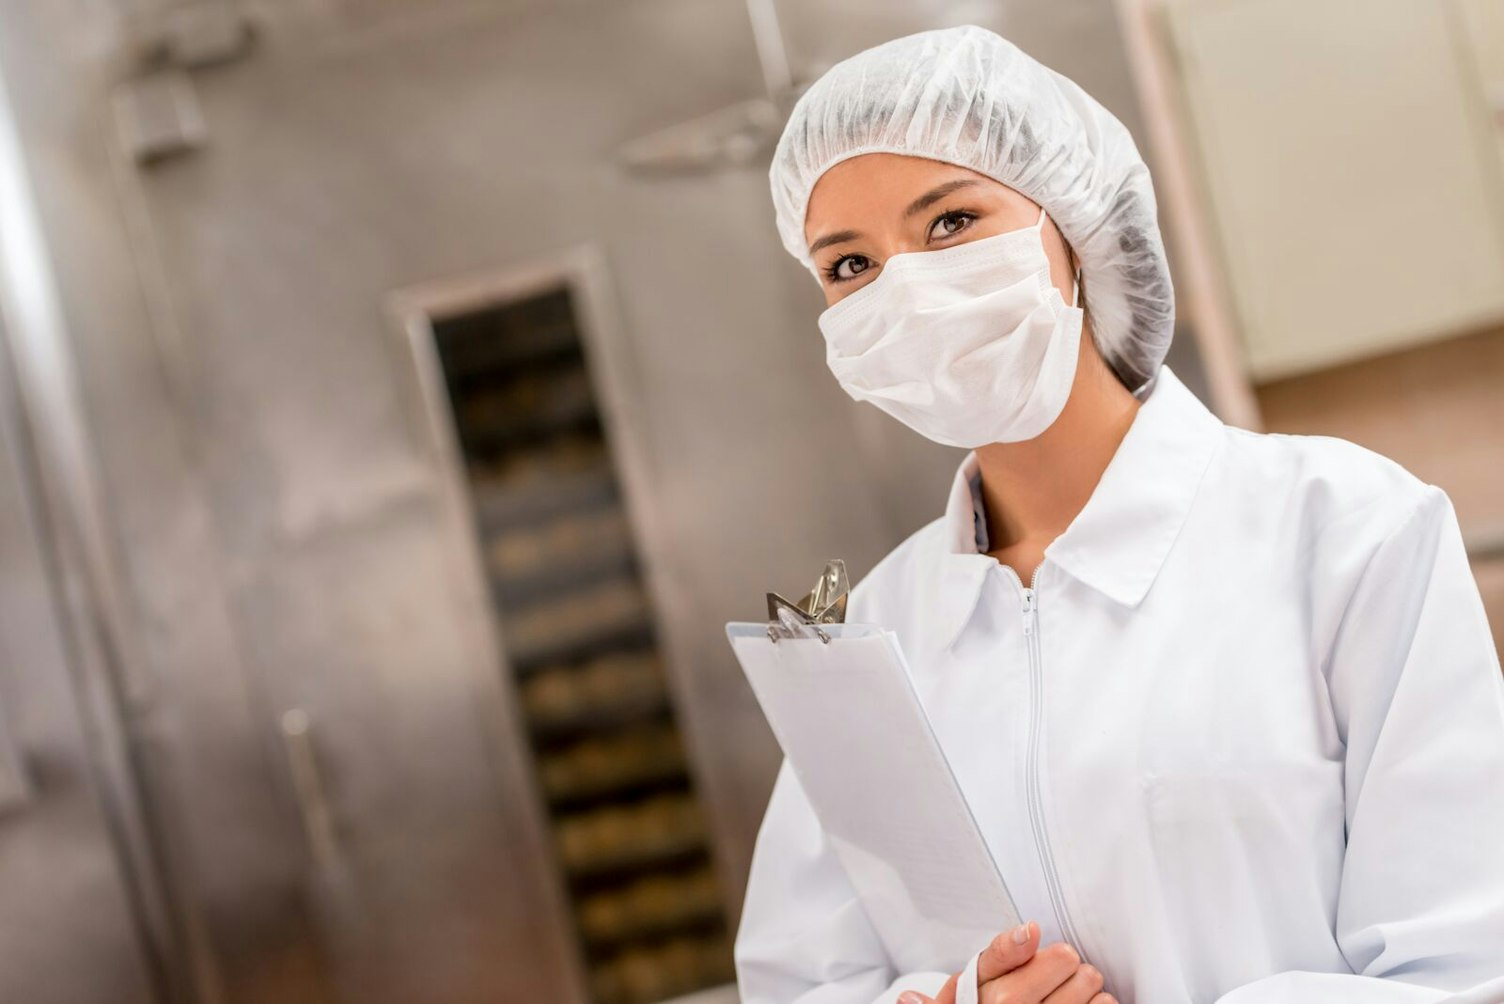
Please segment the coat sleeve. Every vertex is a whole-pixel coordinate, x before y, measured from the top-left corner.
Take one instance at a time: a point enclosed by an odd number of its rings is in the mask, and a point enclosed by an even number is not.
[[[932,997],[952,974],[940,972],[897,973],[786,758],[778,774],[755,846],[740,923],[733,948],[741,1004],[891,1004],[903,990],[914,989]]]
[[[1279,973],[1230,991],[1217,1004],[1272,1004],[1277,1001],[1454,1004],[1504,1002],[1504,678],[1452,504],[1442,489],[1424,484],[1418,497],[1369,558],[1338,622],[1325,669],[1335,718],[1344,742],[1347,844],[1335,913],[1335,936],[1354,974]]]

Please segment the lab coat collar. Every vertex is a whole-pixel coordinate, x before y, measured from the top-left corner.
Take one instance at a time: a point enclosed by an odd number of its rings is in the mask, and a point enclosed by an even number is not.
[[[1167,365],[1162,365],[1153,381],[1140,392],[1142,405],[1085,506],[1063,532],[1044,550],[1045,560],[1123,606],[1134,607],[1143,599],[1165,560],[1187,516],[1202,477],[1221,438],[1223,423],[1185,386]],[[944,518],[946,552],[943,556],[943,645],[951,645],[973,613],[987,571],[997,563],[987,553],[986,524],[974,491],[980,471],[975,451],[968,452],[954,478]]]

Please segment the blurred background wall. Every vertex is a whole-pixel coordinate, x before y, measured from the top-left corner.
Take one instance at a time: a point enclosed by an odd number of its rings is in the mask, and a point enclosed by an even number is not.
[[[958,456],[849,401],[824,369],[817,286],[778,246],[767,191],[765,134],[710,165],[672,171],[626,167],[623,148],[665,129],[766,95],[778,72],[765,17],[771,8],[795,85],[856,50],[917,29],[972,22],[993,28],[1080,84],[1126,122],[1154,168],[1183,317],[1169,364],[1230,422],[1356,438],[1453,492],[1500,623],[1504,335],[1485,317],[1275,376],[1257,375],[1239,333],[1238,236],[1195,116],[1174,86],[1188,53],[1219,38],[1192,16],[1111,0],[746,5],[728,0],[263,0],[242,5],[113,0],[0,0],[0,272],[4,273],[0,591],[0,1000],[51,1001],[652,1001],[725,985],[744,876],[779,754],[722,638],[725,621],[759,617],[765,590],[801,594],[828,557],[844,557],[855,577],[942,508]],[[1459,88],[1478,91],[1467,120],[1487,130],[1503,72],[1495,6],[1448,7]],[[582,638],[619,579],[647,627],[523,659],[528,631]],[[512,478],[553,471],[593,506],[512,508]],[[497,580],[509,562],[556,573],[534,598]],[[664,692],[627,714],[622,680],[639,669]],[[1427,191],[1420,186],[1389,199],[1424,217]],[[1504,213],[1474,205],[1487,237],[1504,231]],[[1476,184],[1499,192],[1494,148]],[[1237,91],[1232,78],[1205,82],[1206,96]],[[621,559],[600,563],[607,532]]]

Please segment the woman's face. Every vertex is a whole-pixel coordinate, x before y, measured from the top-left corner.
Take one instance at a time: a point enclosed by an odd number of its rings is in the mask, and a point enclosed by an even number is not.
[[[895,254],[941,249],[1033,225],[1039,219],[1039,205],[1005,185],[969,169],[929,159],[890,153],[868,153],[845,160],[828,169],[814,185],[806,214],[805,234],[829,306],[875,279],[887,258]],[[1048,215],[1041,234],[1051,265],[1051,279],[1069,304],[1076,260]]]

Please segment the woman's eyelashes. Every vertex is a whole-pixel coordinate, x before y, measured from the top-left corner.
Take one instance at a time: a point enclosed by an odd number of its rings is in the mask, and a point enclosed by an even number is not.
[[[840,258],[823,270],[829,281],[836,283],[848,281],[854,278],[870,266],[870,261],[863,255],[848,255]],[[854,273],[844,270],[848,262],[859,266]]]
[[[933,221],[930,230],[930,238],[935,239],[944,239],[961,232],[970,226],[978,217],[977,213],[967,210],[958,209],[942,214]],[[949,224],[955,224],[954,229],[945,228]],[[936,232],[937,228],[942,228],[940,234]]]
[[[931,223],[926,242],[948,239],[966,230],[979,218],[979,214],[970,210],[956,209],[939,215]],[[854,254],[840,257],[822,270],[828,281],[834,283],[850,281],[871,268],[873,262],[864,255]]]

